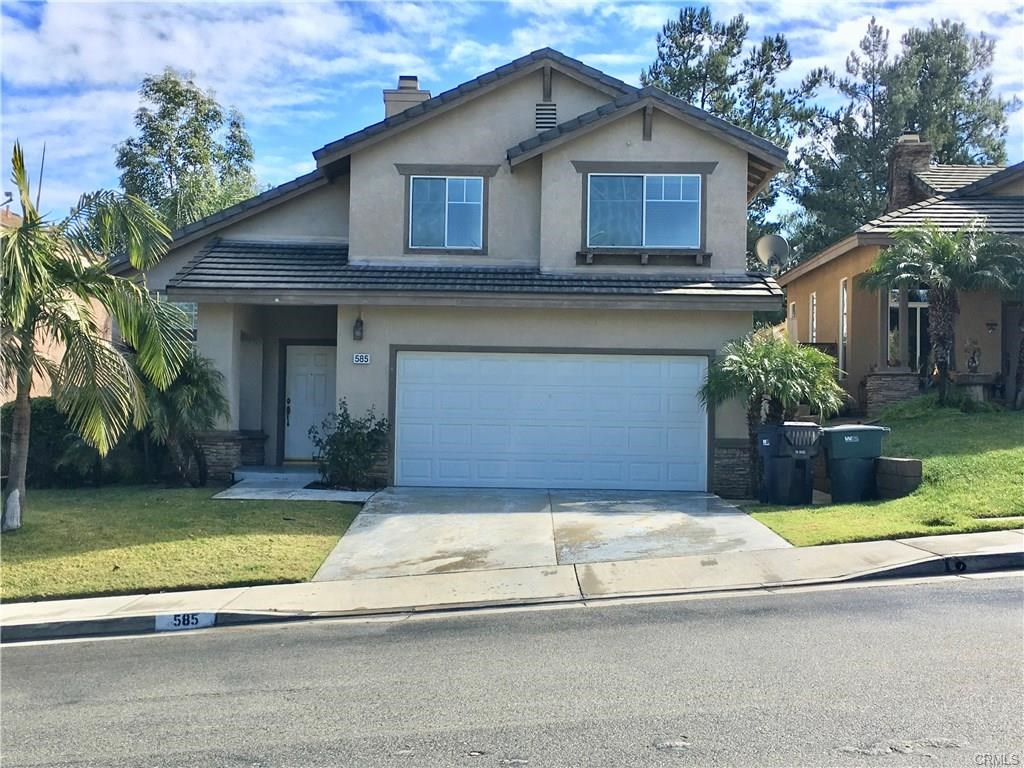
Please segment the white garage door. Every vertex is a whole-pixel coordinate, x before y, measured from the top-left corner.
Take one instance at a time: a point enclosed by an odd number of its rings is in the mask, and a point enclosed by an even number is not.
[[[661,490],[706,490],[707,469],[707,417],[696,396],[707,369],[705,357],[634,355],[480,353],[410,351],[397,353],[396,392],[396,484],[425,486],[590,488]]]

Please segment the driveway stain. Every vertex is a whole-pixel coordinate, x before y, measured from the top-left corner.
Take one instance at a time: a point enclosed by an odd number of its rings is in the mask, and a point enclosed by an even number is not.
[[[412,564],[426,564],[440,560],[444,561],[430,569],[427,573],[445,573],[462,571],[485,570],[489,562],[490,549],[471,549],[458,552],[439,552]]]

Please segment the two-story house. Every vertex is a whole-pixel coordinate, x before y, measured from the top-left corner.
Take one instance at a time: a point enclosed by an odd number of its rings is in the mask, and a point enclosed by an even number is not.
[[[744,492],[746,483],[746,427],[739,403],[707,414],[696,397],[708,365],[725,342],[750,331],[753,311],[778,309],[782,294],[770,277],[745,272],[746,205],[785,163],[784,150],[654,88],[636,88],[561,54],[544,48],[432,98],[409,76],[384,93],[385,119],[314,151],[317,170],[178,231],[168,257],[147,275],[149,288],[197,306],[197,344],[224,373],[231,416],[211,439],[212,473],[224,475],[237,465],[312,460],[309,432],[343,397],[356,414],[372,407],[392,424],[387,481],[395,485],[594,488]]]

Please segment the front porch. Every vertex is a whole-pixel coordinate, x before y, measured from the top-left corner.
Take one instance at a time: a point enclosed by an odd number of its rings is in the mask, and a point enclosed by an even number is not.
[[[238,467],[274,467],[292,480],[298,475],[286,462],[305,462],[300,474],[311,475],[302,486],[317,479],[309,430],[335,409],[337,402],[337,347],[339,307],[226,304],[199,304],[197,342],[199,353],[213,361],[224,376],[224,389],[229,405],[229,417],[216,430],[202,435],[211,480],[226,482]]]

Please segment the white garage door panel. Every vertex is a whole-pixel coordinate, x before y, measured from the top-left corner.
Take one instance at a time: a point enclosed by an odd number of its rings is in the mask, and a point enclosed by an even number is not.
[[[705,490],[707,469],[707,418],[696,397],[706,371],[705,357],[429,352],[399,352],[397,362],[396,403],[396,483],[402,485],[501,487],[613,488],[656,490]]]

